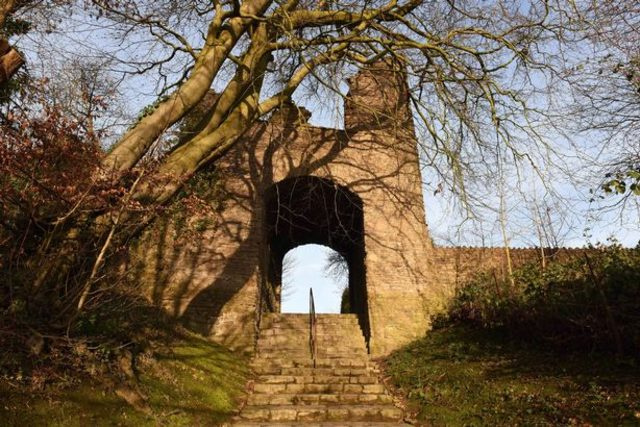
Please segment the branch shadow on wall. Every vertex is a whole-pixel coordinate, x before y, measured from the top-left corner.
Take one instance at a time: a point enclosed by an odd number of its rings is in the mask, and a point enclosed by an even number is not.
[[[325,129],[273,120],[268,123],[261,123],[250,129],[237,147],[216,164],[219,180],[224,185],[222,208],[208,216],[211,222],[203,233],[187,241],[169,237],[176,227],[168,217],[159,220],[157,237],[152,249],[155,259],[146,281],[152,283],[151,298],[156,305],[164,307],[191,329],[203,335],[210,335],[222,325],[226,332],[223,342],[232,347],[243,347],[261,312],[275,310],[269,292],[274,280],[274,251],[276,268],[287,250],[304,243],[327,244],[348,256],[352,267],[356,257],[343,247],[310,232],[306,238],[297,230],[298,237],[288,236],[279,248],[273,238],[273,220],[267,219],[265,196],[277,184],[292,179],[312,176],[323,177],[329,185],[340,186],[358,197],[358,209],[362,210],[362,198],[371,197],[377,204],[367,207],[373,215],[407,217],[409,223],[424,227],[424,218],[420,217],[422,198],[417,199],[414,191],[402,191],[407,185],[397,183],[406,178],[408,167],[420,183],[419,169],[413,164],[416,157],[411,126],[401,131],[402,135],[378,134],[360,126],[345,130]],[[415,280],[423,280],[421,269],[415,269],[415,259],[405,259],[402,248],[388,243],[384,238],[367,234],[368,239],[387,250],[399,252],[406,271],[415,271]],[[390,227],[386,232],[397,241],[414,230]],[[226,315],[229,303],[243,305],[242,316]],[[387,151],[388,161],[368,157],[376,151]],[[247,295],[243,290],[254,279],[257,286]],[[365,273],[363,261],[359,274],[364,282]],[[362,283],[365,290],[360,298],[366,299],[366,284]],[[361,326],[368,329],[368,322],[361,321]],[[367,255],[362,245],[362,260]],[[304,226],[313,227],[314,219]],[[363,229],[361,240],[368,231]],[[349,155],[343,154],[349,147]],[[293,222],[291,217],[283,219]]]

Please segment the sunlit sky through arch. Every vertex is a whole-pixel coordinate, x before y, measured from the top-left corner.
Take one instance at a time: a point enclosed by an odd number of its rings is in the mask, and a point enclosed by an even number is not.
[[[340,313],[341,298],[342,292],[348,281],[348,274],[335,277],[327,272],[328,257],[334,252],[331,248],[325,246],[313,244],[307,244],[292,249],[285,255],[283,263],[281,313],[307,313],[309,309],[309,288],[313,289],[315,308],[317,313]]]

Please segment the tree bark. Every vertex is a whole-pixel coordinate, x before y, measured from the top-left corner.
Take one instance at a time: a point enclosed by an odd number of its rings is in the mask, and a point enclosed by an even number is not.
[[[19,69],[24,64],[24,60],[20,54],[13,48],[9,45],[8,40],[0,39],[0,87],[5,85],[9,80]]]
[[[0,0],[0,29],[4,26],[7,18],[11,13],[15,12],[16,6],[16,0]]]
[[[209,27],[205,46],[200,53],[190,76],[173,95],[159,104],[153,113],[143,119],[120,140],[105,158],[103,165],[106,170],[118,173],[125,171],[133,167],[144,155],[152,144],[164,131],[183,117],[204,97],[211,87],[212,82],[233,48],[241,37],[247,31],[253,20],[243,16],[260,16],[272,2],[271,0],[254,0],[242,4],[239,16],[232,18],[223,26],[215,19]]]

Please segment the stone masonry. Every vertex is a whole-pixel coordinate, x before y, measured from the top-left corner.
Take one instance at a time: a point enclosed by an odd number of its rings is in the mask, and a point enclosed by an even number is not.
[[[393,400],[378,377],[378,368],[368,355],[357,317],[353,314],[322,314],[317,316],[317,345],[318,353],[315,366],[311,357],[309,338],[309,315],[271,314],[265,315],[257,346],[253,367],[257,376],[246,404],[234,421],[239,426],[314,425],[332,426],[383,425],[396,425],[402,421],[402,411],[393,405]]]
[[[372,356],[385,355],[428,331],[430,316],[442,309],[458,285],[473,273],[482,270],[505,271],[504,250],[488,248],[439,248],[432,245],[426,224],[417,147],[404,72],[393,63],[378,62],[349,79],[350,90],[346,98],[343,129],[319,128],[306,123],[310,113],[291,104],[284,104],[268,121],[260,122],[247,131],[241,142],[204,175],[206,212],[184,218],[171,213],[185,211],[184,206],[169,210],[144,234],[130,254],[127,269],[150,300],[201,333],[232,348],[254,352],[264,313],[279,312],[282,260],[288,250],[305,243],[324,244],[343,254],[349,265],[350,302]],[[539,250],[512,250],[516,265],[539,256]]]
[[[131,253],[128,268],[145,287],[144,292],[152,301],[196,330],[230,347],[253,351],[263,312],[278,311],[279,269],[285,252],[299,244],[316,243],[336,248],[348,258],[350,274],[354,275],[351,299],[372,355],[383,355],[427,332],[429,314],[440,308],[451,290],[440,279],[427,258],[433,249],[426,225],[417,148],[404,73],[393,64],[378,62],[349,80],[350,89],[345,106],[345,130],[319,128],[307,124],[308,112],[285,104],[270,119],[249,129],[241,142],[216,165],[216,199],[209,215],[186,218],[187,224],[199,226],[197,234],[184,237],[183,226],[167,213],[144,235]],[[286,201],[288,209],[299,209],[307,223],[283,225],[289,219],[273,214]],[[308,204],[291,205],[294,194],[325,194],[334,190],[334,195],[321,201],[309,199]],[[328,206],[323,217],[313,217],[328,199],[341,199],[340,206]],[[278,204],[269,203],[269,195],[278,194]],[[294,193],[302,185],[308,186],[309,191]],[[341,232],[348,220],[350,229]]]

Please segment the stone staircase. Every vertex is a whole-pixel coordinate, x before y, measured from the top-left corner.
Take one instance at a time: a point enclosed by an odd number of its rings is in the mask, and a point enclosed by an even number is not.
[[[256,354],[252,364],[257,377],[247,403],[235,420],[235,425],[246,426],[308,425],[363,426],[392,425],[401,423],[403,412],[393,405],[392,399],[378,378],[378,369],[367,353],[365,342],[356,316],[351,314],[317,314],[317,360],[314,368],[309,345],[309,314],[264,314]]]

